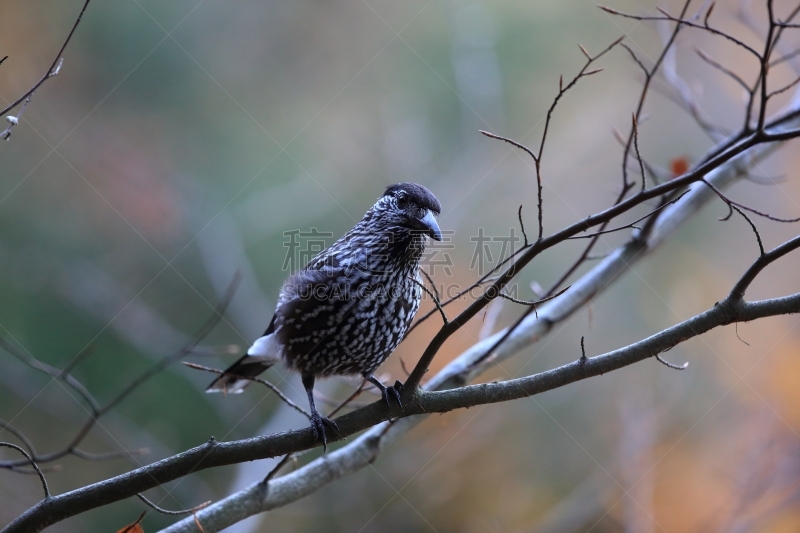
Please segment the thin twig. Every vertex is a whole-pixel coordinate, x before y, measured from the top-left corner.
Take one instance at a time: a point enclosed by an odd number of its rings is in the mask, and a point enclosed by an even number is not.
[[[535,155],[531,149],[520,143],[509,138],[505,137],[483,130],[479,130],[480,133],[486,136],[494,139],[501,140],[514,146],[524,151],[530,155],[534,162],[538,161],[538,157]]]
[[[290,454],[286,454],[264,478],[260,483],[265,486],[274,476],[278,474],[281,469],[297,455],[293,453],[288,453]]]
[[[520,228],[524,238],[524,241],[523,248],[528,246],[528,244],[529,246],[527,232],[526,234],[524,223],[522,217],[522,213],[523,205],[520,205],[518,211],[518,221],[519,219]]]
[[[92,413],[96,414],[100,408],[97,401],[84,385],[68,373],[65,373],[61,370],[39,360],[22,348],[15,345],[0,336],[0,348],[4,350],[25,364],[34,369],[41,371],[62,382],[77,393],[88,405]]]
[[[173,511],[164,509],[158,506],[143,495],[137,492],[136,496],[147,505],[159,513],[163,514],[176,516],[192,514],[207,506],[211,503],[211,500],[202,503],[190,509]]]
[[[478,358],[472,363],[471,368],[474,368],[487,361],[497,348],[510,337],[513,332],[520,326],[531,313],[536,313],[536,305],[553,299],[561,295],[569,289],[568,286],[557,293],[532,303],[528,304],[529,306],[513,325],[508,328],[505,332],[482,356]]]
[[[774,91],[768,94],[767,97],[768,99],[772,97],[787,91],[792,88],[796,86],[800,81],[800,77],[797,77],[795,80],[781,88]]]
[[[339,403],[328,415],[329,419],[334,416],[342,409],[347,406],[364,391],[367,384],[367,380],[363,380],[355,391],[349,395],[346,399]]]
[[[70,450],[70,454],[82,459],[89,461],[102,461],[120,458],[127,458],[149,454],[150,448],[145,447],[129,450],[122,450],[100,453],[92,453],[84,451],[78,448],[74,448]]]
[[[728,76],[745,89],[745,91],[750,92],[750,88],[746,82],[734,72],[714,60],[699,48],[694,48],[699,57],[704,61],[724,74]]]
[[[26,448],[32,457],[35,457],[36,455],[35,449],[33,444],[21,431],[17,429],[9,423],[2,420],[0,420],[0,430],[7,431],[19,439]]]
[[[49,78],[57,74],[63,53],[74,34],[89,4],[90,0],[86,0],[71,30],[51,65],[48,69],[46,74],[30,89],[16,100],[1,111],[0,115],[4,115],[27,99]]]
[[[278,387],[266,380],[256,377],[247,376],[236,374],[229,374],[224,371],[195,363],[183,361],[182,364],[190,368],[210,372],[216,374],[220,377],[234,377],[262,384],[267,387],[272,391],[285,403],[290,407],[294,409],[310,419],[312,415],[299,406],[282,393]]]
[[[660,355],[656,354],[655,357],[657,360],[666,366],[672,369],[679,370],[684,370],[688,367],[689,363],[687,362],[682,365],[677,365],[669,362],[662,358]]]
[[[237,272],[234,276],[213,314],[185,346],[175,353],[165,358],[138,376],[104,406],[97,408],[93,404],[91,415],[70,442],[59,450],[35,457],[38,463],[50,462],[71,454],[87,435],[97,422],[97,420],[112,409],[144,383],[176,361],[190,353],[199,342],[209,334],[221,319],[235,292],[241,279],[241,273]],[[58,379],[66,380],[68,376],[60,376],[60,371],[40,362],[42,370]],[[16,462],[12,463],[7,462],[0,464],[18,466],[25,463]],[[0,345],[7,349],[9,345],[4,340],[0,339]]]
[[[632,114],[632,126],[634,137],[634,150],[637,160],[639,164],[640,172],[642,180],[641,183],[641,189],[643,192],[646,188],[646,175],[644,166],[641,155],[639,150],[638,137],[638,131],[637,118],[635,114]]]
[[[760,255],[758,259],[753,263],[735,285],[725,300],[720,304],[728,304],[729,307],[739,304],[742,300],[747,289],[760,272],[766,267],[785,255],[799,248],[800,248],[800,236],[796,236],[771,250]]]
[[[731,209],[736,211],[747,221],[756,237],[760,253],[760,255],[764,255],[765,251],[761,237],[759,232],[753,221],[738,207],[731,204],[730,207]]]
[[[750,344],[740,337],[739,333],[738,332],[738,322],[734,324],[735,326],[735,333],[737,337],[737,339],[743,343],[748,346],[752,346]]]
[[[776,222],[787,223],[793,223],[800,222],[800,217],[790,219],[786,219],[773,216],[768,213],[760,211],[740,203],[734,201],[729,198],[717,188],[705,179],[701,180],[701,181],[714,191],[726,204],[734,206],[762,217]]]
[[[430,296],[442,318],[444,325],[448,324],[449,321],[443,308],[438,296],[438,293],[434,284],[432,284],[434,291],[437,291],[436,293],[432,292],[425,285],[425,284],[413,277],[409,277],[410,281],[411,280]],[[427,274],[424,270],[420,269],[427,278],[431,281]]]
[[[611,14],[639,21],[666,21],[675,22],[685,26],[706,31],[715,35],[720,36],[736,44],[746,50],[760,60],[761,57],[759,52],[742,41],[726,33],[720,31],[713,28],[694,23],[688,20],[681,18],[683,14],[679,17],[674,17],[660,9],[659,10],[665,15],[660,17],[656,16],[639,15],[635,15],[619,11],[606,6],[598,6],[603,10]]]
[[[21,447],[12,443],[4,442],[0,442],[0,447],[6,447],[14,449],[22,453],[30,464],[35,470],[42,484],[45,496],[45,500],[52,498],[44,475],[37,463],[30,454]]]
[[[625,225],[606,230],[595,232],[591,234],[574,236],[568,238],[568,240],[591,238],[601,235],[615,232],[626,229],[637,229],[642,231],[642,228],[637,227],[636,224],[656,214],[668,206],[675,203],[681,199],[689,191],[684,191],[677,197],[662,204],[658,207],[647,214]]]
[[[649,76],[649,70],[643,63],[632,49],[626,43],[622,42],[620,44],[624,49],[628,51],[634,61],[642,70],[646,76]]]

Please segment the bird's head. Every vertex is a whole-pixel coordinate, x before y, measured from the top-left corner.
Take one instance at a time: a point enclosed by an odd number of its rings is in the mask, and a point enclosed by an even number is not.
[[[384,222],[393,226],[399,226],[408,230],[421,232],[436,240],[442,241],[442,234],[435,217],[441,213],[441,206],[437,198],[424,186],[413,183],[405,182],[389,186],[376,205],[376,215]]]

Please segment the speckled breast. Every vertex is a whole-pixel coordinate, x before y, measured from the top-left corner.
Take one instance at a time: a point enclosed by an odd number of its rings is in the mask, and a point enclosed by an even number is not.
[[[282,293],[280,304],[276,312],[276,333],[287,366],[302,373],[306,372],[321,376],[335,374],[370,374],[393,352],[404,337],[420,305],[421,289],[414,279],[419,281],[416,264],[384,276],[365,275],[359,272],[309,272],[292,282],[292,294]]]

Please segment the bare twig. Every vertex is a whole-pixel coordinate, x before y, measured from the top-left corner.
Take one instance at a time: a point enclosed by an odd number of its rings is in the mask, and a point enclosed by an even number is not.
[[[747,83],[733,71],[725,67],[708,56],[705,52],[698,48],[694,48],[696,52],[701,59],[713,67],[732,79],[749,93],[751,90]]]
[[[646,76],[650,76],[650,69],[645,66],[644,64],[633,50],[633,49],[623,42],[619,43],[624,49],[628,51],[635,63],[639,66]]]
[[[480,296],[452,320],[445,323],[432,340],[407,380],[404,396],[405,415],[418,415],[525,397],[597,375],[655,356],[661,362],[675,369],[658,355],[686,340],[720,326],[775,315],[800,312],[800,293],[759,302],[746,302],[742,298],[750,283],[768,265],[800,245],[800,236],[760,256],[739,281],[726,299],[703,313],[634,344],[597,357],[587,358],[582,338],[580,360],[543,373],[514,380],[435,391],[430,389],[461,384],[495,360],[528,344],[593,297],[643,253],[664,240],[663,236],[695,209],[713,195],[699,181],[711,183],[717,175],[740,175],[769,149],[764,144],[800,136],[796,129],[800,110],[794,109],[770,122],[760,119],[756,132],[748,127],[719,143],[678,178],[643,189],[626,200],[630,185],[625,177],[623,191],[612,206],[545,237],[542,223],[540,165],[543,144],[533,159],[537,167],[537,183],[539,187],[539,237],[535,242],[510,256],[509,264]],[[657,198],[665,209],[647,220],[645,227],[593,269],[590,277],[582,278],[564,298],[549,302],[532,328],[534,306],[529,307],[517,324],[479,343],[422,388],[419,383],[444,342],[496,298],[501,297],[506,286],[532,260],[546,250],[594,227],[602,233],[615,218]],[[231,443],[211,441],[205,445],[116,478],[41,503],[6,528],[10,532],[22,531],[27,525],[49,523],[120,498],[135,487],[141,490],[200,469],[252,459],[291,454],[318,445],[309,429]],[[387,443],[423,417],[416,416],[377,426],[351,443],[285,476],[264,480],[251,509],[265,510],[297,499],[324,484],[370,463]],[[333,440],[345,437],[392,416],[379,401],[336,419],[341,431]],[[766,107],[766,73],[765,68],[779,30],[770,12],[772,32],[761,60],[760,114]],[[684,24],[709,30],[710,8],[702,26],[684,17],[688,2],[679,18],[659,18],[677,23],[666,48],[674,46],[675,35]],[[642,92],[623,162],[627,166],[632,148],[637,150],[636,129],[647,88]],[[215,510],[231,504],[231,497],[201,512],[219,529]],[[585,261],[601,233],[596,233],[576,264]],[[569,86],[561,82],[552,109]],[[583,68],[584,77],[598,71]],[[637,156],[644,177],[644,162]],[[678,208],[682,193],[688,195]],[[589,61],[595,60],[582,48]],[[656,62],[650,75],[659,68]]]
[[[689,363],[687,362],[682,365],[677,365],[669,362],[664,359],[658,354],[656,354],[655,357],[659,362],[668,367],[672,369],[679,370],[684,370],[688,367]]]
[[[14,449],[24,455],[28,463],[33,467],[41,481],[45,495],[43,501],[47,501],[51,496],[45,477],[37,463],[29,453],[19,446],[8,442],[0,442],[0,447],[6,447]]]
[[[632,116],[632,125],[634,145],[635,152],[636,158],[639,164],[640,172],[642,181],[641,182],[641,189],[643,192],[646,188],[646,175],[644,165],[642,161],[642,157],[639,150],[638,137],[638,122],[637,118],[634,113]]]
[[[78,448],[74,448],[70,450],[70,454],[82,459],[89,461],[102,461],[120,458],[127,458],[144,455],[149,453],[151,449],[144,447],[131,450],[122,450],[100,453],[93,453],[87,452]]]
[[[36,454],[34,446],[32,442],[26,437],[24,433],[17,429],[9,423],[2,420],[0,420],[0,432],[7,431],[16,437],[27,449],[31,456],[35,456]]]
[[[181,363],[190,368],[201,370],[213,373],[219,376],[219,377],[226,376],[236,377],[238,379],[243,379],[264,385],[272,391],[287,405],[310,419],[311,415],[281,392],[279,388],[267,380],[256,377],[246,376],[235,374],[229,374],[221,370],[198,364],[185,361]]]
[[[420,271],[424,274],[431,284],[435,293],[430,290],[420,281],[413,277],[409,277],[409,279],[419,286],[425,292],[430,296],[434,303],[436,308],[440,314],[445,325],[448,324],[449,321],[443,308],[439,298],[437,289],[428,275],[424,270],[420,269]]]
[[[25,364],[34,369],[41,371],[62,382],[76,392],[88,405],[92,413],[97,413],[100,409],[97,402],[85,386],[69,374],[37,359],[23,349],[0,337],[0,348],[12,355]]]
[[[641,341],[606,354],[571,363],[533,376],[439,391],[419,391],[415,401],[404,406],[404,416],[447,411],[458,408],[508,401],[531,396],[591,377],[601,375],[646,359],[721,325],[781,314],[800,312],[800,294],[756,302],[742,302],[733,310],[717,306]],[[111,479],[43,500],[6,527],[2,533],[37,531],[48,525],[93,508],[128,497],[186,474],[211,467],[282,455],[318,446],[311,428],[226,443],[212,440],[205,444],[174,456]],[[393,416],[380,401],[367,407],[340,417],[336,421],[340,430],[329,439],[338,440]],[[286,476],[271,480],[266,496],[255,502],[263,511],[270,508],[285,502],[286,483],[296,482],[296,476],[305,475],[309,468],[318,468],[319,461],[326,463],[339,460],[346,451],[337,450],[294,473],[294,477]],[[354,456],[347,469],[324,468],[325,474],[316,483],[328,481],[368,464],[379,450],[374,434],[359,437],[352,445],[373,444]],[[215,520],[212,505],[198,513],[198,517],[216,524],[215,530],[222,529]],[[387,436],[387,426],[382,426],[374,429]],[[304,491],[299,492],[294,484],[295,498],[304,495]]]
[[[26,106],[35,91],[46,81],[53,76],[57,75],[63,62],[63,53],[74,34],[89,4],[90,0],[86,0],[66,39],[62,45],[58,53],[44,76],[30,89],[16,100],[1,111],[0,115],[4,115],[16,107],[24,101]],[[13,121],[3,132],[0,132],[0,137],[7,139],[10,134],[10,129],[14,125]],[[17,118],[22,114],[21,110],[15,118]]]
[[[513,325],[507,329],[505,333],[485,352],[483,356],[476,359],[472,366],[476,367],[489,359],[498,347],[502,345],[526,319],[532,313],[538,317],[536,306],[554,299],[566,292],[570,287],[568,286],[557,293],[535,302],[530,302],[518,301],[503,294],[501,296],[507,299],[529,306]]]
[[[603,230],[585,235],[580,235],[569,237],[568,240],[591,238],[601,235],[617,232],[626,229],[637,229],[642,231],[642,228],[637,227],[636,224],[658,213],[668,206],[673,204],[680,200],[689,191],[683,191],[680,195],[664,203],[655,209],[643,216],[627,224],[607,230]]]
[[[787,223],[793,223],[800,222],[800,217],[789,219],[782,218],[773,216],[768,213],[760,211],[740,203],[734,201],[729,198],[716,187],[705,180],[702,180],[705,184],[715,192],[724,202],[730,206],[734,206],[762,217],[776,222]]]
[[[768,252],[761,254],[740,279],[731,291],[729,295],[723,303],[730,306],[734,306],[741,302],[746,290],[759,273],[767,266],[790,252],[800,247],[800,235],[787,241]]]
[[[340,403],[330,412],[328,416],[329,418],[334,416],[342,409],[347,406],[363,392],[368,382],[365,380],[363,380],[357,389],[355,389],[353,393]]]
[[[728,135],[724,130],[710,120],[706,118],[706,114],[702,110],[689,86],[678,73],[677,64],[677,46],[668,46],[663,63],[663,73],[665,81],[672,87],[679,105],[689,113],[701,129],[706,132],[716,143]],[[668,23],[658,23],[659,32],[665,45],[673,33],[668,30]]]
[[[800,77],[798,77],[793,81],[781,88],[771,92],[767,96],[768,99],[772,97],[785,92],[791,89],[797,85],[800,81]]]
[[[74,437],[66,446],[56,451],[34,457],[37,463],[43,463],[56,460],[73,453],[97,422],[98,419],[107,413],[136,390],[144,383],[176,361],[181,359],[193,350],[196,345],[211,332],[218,323],[231,300],[242,277],[238,272],[233,278],[214,313],[187,344],[175,353],[163,359],[152,367],[141,374],[131,382],[120,392],[102,407],[97,407],[96,403],[92,405],[90,416]],[[35,364],[44,365],[37,367],[56,378],[66,380],[68,376],[61,376],[60,371],[36,361],[32,366],[36,368]],[[6,462],[2,465],[13,466],[19,466],[25,462]],[[5,349],[13,346],[0,339]],[[119,457],[115,453],[112,457]]]
[[[296,454],[290,453],[284,456],[270,471],[261,482],[262,485],[266,486],[268,482],[276,476],[280,471],[283,467],[296,457]]]
[[[661,53],[650,70],[645,69],[645,78],[634,115],[635,125],[640,122],[645,102],[654,76],[658,71],[671,49],[678,34],[681,29],[681,24],[677,23],[671,33],[665,44]],[[628,162],[634,140],[634,132],[632,127],[628,136],[623,153],[622,170],[622,189],[618,198],[617,203],[623,199],[633,185],[628,180]],[[680,13],[680,18],[684,17],[688,9],[691,0],[686,0]],[[629,51],[640,66],[642,65],[629,48]],[[611,13],[607,8],[600,6],[603,9]]]
[[[523,206],[521,205],[520,204],[518,211],[518,218],[520,226],[520,229],[523,235],[524,239],[523,248],[529,246],[528,237],[527,235],[522,217],[522,210]]]
[[[759,232],[753,221],[738,207],[729,203],[730,208],[740,214],[747,222],[750,226],[757,240],[758,248],[759,246],[760,255],[764,255],[765,251],[761,237]]]
[[[173,511],[164,509],[158,506],[143,495],[137,492],[136,496],[149,507],[161,514],[177,516],[189,514],[193,514],[210,504],[211,500],[202,503],[190,509]]]
[[[682,18],[684,14],[683,13],[678,17],[674,17],[660,9],[659,10],[664,16],[635,15],[627,13],[605,6],[598,6],[603,10],[611,14],[639,21],[666,21],[675,22],[688,27],[703,30],[726,39],[741,47],[760,60],[761,57],[759,52],[742,41],[733,36],[710,27],[698,24]]]
[[[738,340],[747,346],[751,346],[750,344],[743,339],[741,337],[738,332],[738,323],[736,323],[735,326],[735,333]]]

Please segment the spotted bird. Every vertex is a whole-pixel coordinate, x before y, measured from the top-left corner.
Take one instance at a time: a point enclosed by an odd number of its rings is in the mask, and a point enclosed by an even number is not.
[[[208,387],[207,392],[239,393],[258,375],[282,360],[289,369],[299,372],[310,403],[312,428],[316,438],[326,445],[325,425],[338,430],[335,423],[319,414],[314,403],[313,389],[316,378],[334,375],[359,375],[377,386],[388,406],[390,397],[400,405],[400,382],[387,388],[373,374],[402,341],[419,307],[422,294],[422,281],[419,274],[419,265],[429,237],[441,241],[442,235],[435,218],[441,211],[440,201],[426,188],[414,182],[391,185],[355,226],[332,245],[318,254],[301,270],[287,279],[282,287],[274,315],[263,336],[256,340],[246,353]]]

